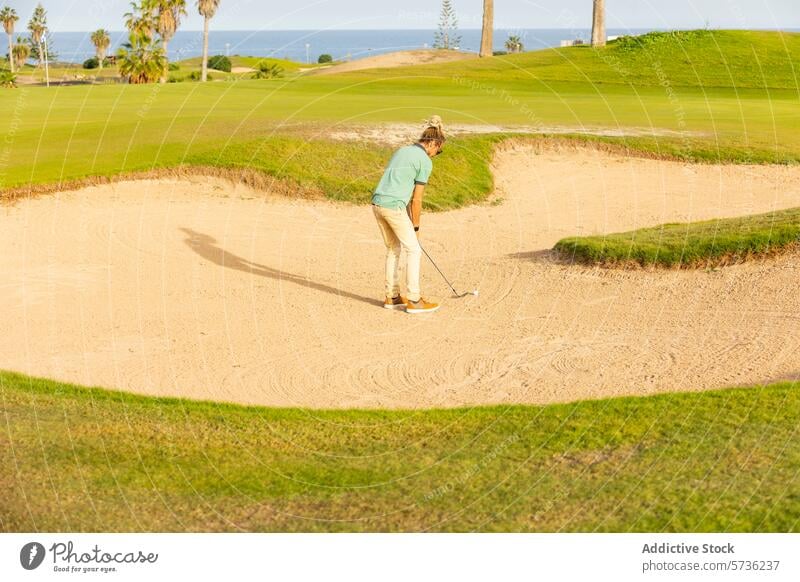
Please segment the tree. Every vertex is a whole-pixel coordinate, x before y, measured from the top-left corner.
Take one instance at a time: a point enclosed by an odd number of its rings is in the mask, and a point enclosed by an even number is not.
[[[186,0],[153,0],[156,23],[156,29],[162,40],[162,44],[164,52],[168,61],[168,43],[173,37],[180,25],[181,18],[187,15],[186,6]],[[162,78],[162,82],[166,82],[167,70],[166,68]]]
[[[505,46],[506,50],[510,53],[521,53],[524,49],[524,45],[519,35],[510,35],[506,41]]]
[[[32,16],[28,24],[28,29],[31,34],[31,41],[36,47],[35,57],[41,66],[44,59],[44,51],[42,45],[42,40],[47,30],[47,19],[46,12],[41,3],[36,7]]]
[[[103,62],[106,56],[107,49],[109,48],[111,42],[110,37],[107,31],[103,29],[99,29],[91,34],[91,40],[95,47],[99,69],[102,70],[103,66]]]
[[[207,81],[208,67],[208,51],[209,25],[210,21],[215,15],[221,0],[198,0],[197,7],[199,12],[204,18],[203,48],[202,67],[201,82]]]
[[[456,48],[460,45],[461,38],[458,34],[458,27],[457,16],[453,7],[451,0],[443,0],[438,30],[435,35],[434,48],[443,49],[449,49]]]
[[[593,47],[601,47],[606,45],[605,7],[605,0],[594,0],[593,5],[593,17],[592,36],[591,43]]]
[[[42,37],[42,42],[37,45],[29,40],[30,48],[30,58],[37,61],[42,62],[44,59],[44,55],[41,51],[44,49],[46,40],[46,51],[49,62],[55,60],[59,57],[55,48],[49,30],[46,30]]]
[[[31,52],[31,46],[25,39],[18,37],[16,43],[12,47],[13,60],[15,63],[17,69],[23,68],[29,57]]]
[[[15,72],[15,60],[13,56],[13,36],[15,29],[15,23],[20,19],[14,9],[7,6],[0,10],[0,21],[2,21],[3,26],[8,38],[8,48],[9,46],[8,58],[10,65],[10,70],[12,74]]]
[[[484,0],[483,23],[481,42],[479,57],[488,57],[493,55],[493,0]]]
[[[163,78],[164,73],[168,66],[165,53],[160,40],[155,37],[157,27],[156,6],[153,0],[143,0],[139,3],[131,2],[132,12],[125,14],[126,20],[125,24],[129,31],[129,41],[120,48],[117,55],[120,74],[132,84],[138,84],[156,82]]]
[[[168,65],[164,51],[159,40],[144,34],[130,33],[129,42],[123,45],[118,52],[118,62],[120,74],[127,79],[130,84],[138,84],[151,83],[159,81]]]
[[[152,39],[155,35],[156,29],[156,20],[153,2],[152,0],[143,0],[139,3],[131,2],[132,11],[125,14],[125,25],[129,33],[145,37]]]

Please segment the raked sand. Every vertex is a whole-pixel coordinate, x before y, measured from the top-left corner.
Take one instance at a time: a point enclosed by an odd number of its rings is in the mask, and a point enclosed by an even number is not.
[[[423,290],[445,302],[438,313],[417,317],[381,309],[383,246],[370,208],[272,197],[219,179],[157,180],[117,183],[20,201],[0,209],[0,319],[0,368],[87,385],[96,385],[147,394],[276,406],[409,408],[518,403],[546,403],[673,391],[691,391],[796,378],[800,375],[800,257],[794,255],[709,271],[620,271],[561,264],[550,259],[547,252],[559,238],[575,234],[608,233],[671,222],[735,216],[800,205],[800,167],[718,166],[629,158],[593,150],[516,146],[497,152],[495,204],[423,216],[422,243],[461,290],[480,288],[480,296],[454,300],[430,264],[423,264]]]

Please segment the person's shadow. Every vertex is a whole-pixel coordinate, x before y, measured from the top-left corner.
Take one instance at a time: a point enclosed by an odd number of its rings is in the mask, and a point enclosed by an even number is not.
[[[284,281],[288,281],[308,288],[367,303],[374,306],[382,305],[381,301],[356,294],[323,284],[314,282],[300,276],[249,261],[227,251],[218,246],[216,239],[208,235],[196,232],[188,228],[180,228],[188,236],[184,241],[193,251],[206,260],[223,267],[230,268],[263,277]]]

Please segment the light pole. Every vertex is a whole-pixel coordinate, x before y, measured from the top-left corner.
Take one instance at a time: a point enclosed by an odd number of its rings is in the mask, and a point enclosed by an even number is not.
[[[306,48],[306,60],[307,64],[310,64],[310,44],[308,43],[307,42],[305,46]]]
[[[45,66],[46,86],[48,87],[50,86],[49,77],[48,53],[47,48],[47,39],[46,35],[43,35],[44,60]]]

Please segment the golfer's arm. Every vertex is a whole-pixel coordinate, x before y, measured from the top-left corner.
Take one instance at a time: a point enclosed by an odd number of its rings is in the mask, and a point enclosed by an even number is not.
[[[416,184],[413,191],[411,201],[409,205],[410,207],[410,215],[413,225],[416,227],[420,225],[420,220],[421,216],[423,193],[426,185],[421,184]]]

